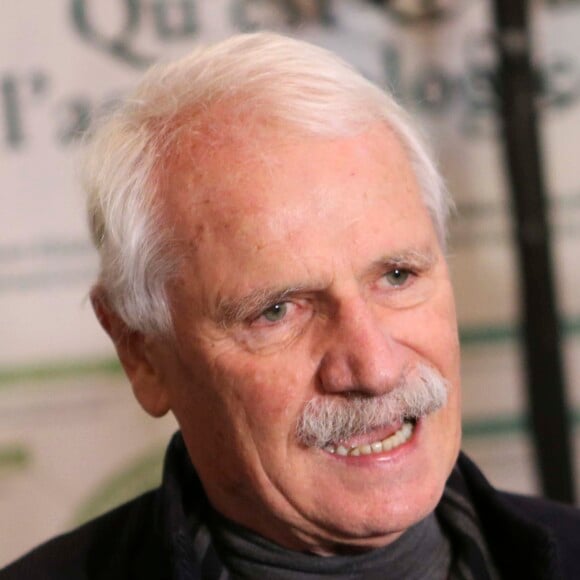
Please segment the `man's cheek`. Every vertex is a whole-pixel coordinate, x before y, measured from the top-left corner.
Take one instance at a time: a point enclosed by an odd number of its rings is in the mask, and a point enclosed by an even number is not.
[[[237,379],[237,389],[240,400],[247,412],[248,418],[256,428],[265,425],[275,430],[284,426],[295,416],[307,396],[306,391],[309,382],[299,368],[299,363],[285,365],[282,356],[271,361],[265,366],[262,360],[246,364],[241,375]]]
[[[452,301],[446,300],[433,301],[424,305],[420,308],[403,313],[399,319],[394,331],[398,340],[410,347],[428,360],[436,365],[441,361],[452,357],[456,360],[459,349],[455,312]]]

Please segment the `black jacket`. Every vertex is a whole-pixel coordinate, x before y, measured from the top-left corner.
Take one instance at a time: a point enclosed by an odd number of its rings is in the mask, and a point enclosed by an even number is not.
[[[0,572],[0,580],[146,580],[151,579],[208,580],[214,577],[217,555],[203,526],[192,528],[190,513],[194,512],[203,521],[204,504],[198,506],[200,497],[205,497],[199,481],[187,459],[182,439],[178,434],[174,439],[167,454],[162,487],[143,495],[69,533],[47,542]],[[481,522],[483,533],[502,578],[534,580],[580,579],[580,511],[548,501],[499,492],[492,488],[472,462],[461,454],[458,464]]]

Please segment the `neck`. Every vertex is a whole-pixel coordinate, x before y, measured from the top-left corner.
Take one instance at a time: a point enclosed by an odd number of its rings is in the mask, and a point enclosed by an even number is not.
[[[451,555],[449,542],[443,533],[436,517],[432,514],[402,534],[394,541],[385,546],[371,549],[341,544],[321,553],[295,551],[281,546],[213,512],[209,520],[211,532],[222,560],[233,573],[242,577],[265,577],[282,580],[301,578],[312,580],[325,577],[339,578],[383,578],[385,568],[393,580],[413,580],[423,578],[445,578],[448,572]],[[352,570],[356,570],[360,576],[352,576]]]

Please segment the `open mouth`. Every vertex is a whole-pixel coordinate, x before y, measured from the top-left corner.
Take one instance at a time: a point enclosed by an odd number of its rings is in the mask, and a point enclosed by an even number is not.
[[[377,454],[388,452],[406,443],[411,437],[414,431],[416,423],[416,419],[405,419],[398,429],[384,438],[373,441],[355,444],[340,443],[336,445],[328,445],[323,449],[329,453],[341,456],[357,456]]]

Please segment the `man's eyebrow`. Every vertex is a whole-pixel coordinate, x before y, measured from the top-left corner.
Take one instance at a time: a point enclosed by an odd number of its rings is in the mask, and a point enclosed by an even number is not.
[[[392,266],[405,266],[424,270],[429,268],[435,264],[437,260],[436,255],[430,250],[409,249],[387,255],[385,255],[375,262],[374,265],[379,266],[383,266],[387,265]]]
[[[225,327],[231,326],[239,322],[258,315],[267,308],[275,304],[285,301],[291,295],[304,289],[304,287],[296,286],[281,288],[260,288],[252,291],[246,295],[241,297],[228,299],[223,298],[219,301],[216,309],[215,318],[216,322]]]

